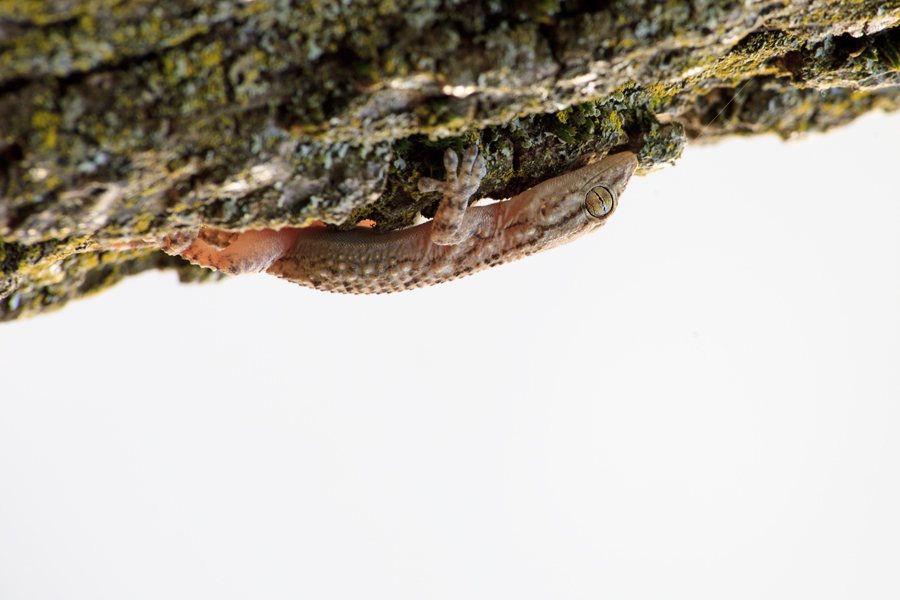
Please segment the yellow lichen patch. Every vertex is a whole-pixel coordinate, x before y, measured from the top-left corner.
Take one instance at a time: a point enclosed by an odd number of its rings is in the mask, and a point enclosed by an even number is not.
[[[96,25],[96,20],[93,15],[84,14],[79,18],[78,22],[81,29],[84,33],[89,36],[93,36],[97,34]]]
[[[137,217],[130,223],[132,231],[136,234],[141,234],[149,231],[153,219],[152,215],[144,214]]]
[[[78,2],[72,3],[70,9],[55,12],[48,10],[47,2],[43,0],[0,0],[0,14],[12,20],[30,22],[41,27],[69,20],[88,11],[91,7],[85,3]]]
[[[203,48],[200,52],[200,61],[203,66],[209,68],[221,64],[225,47],[224,43],[221,41],[217,41]]]
[[[62,118],[58,113],[42,110],[38,110],[33,113],[31,123],[33,128],[43,134],[43,143],[46,149],[56,149],[58,144],[58,134],[59,128],[62,123]]]
[[[76,253],[76,248],[85,242],[86,238],[79,238],[78,242],[70,242],[56,246],[49,252],[42,256],[30,251],[20,270],[21,274],[28,280],[43,285],[59,283],[65,280],[67,276],[67,271],[63,266],[64,260]]]

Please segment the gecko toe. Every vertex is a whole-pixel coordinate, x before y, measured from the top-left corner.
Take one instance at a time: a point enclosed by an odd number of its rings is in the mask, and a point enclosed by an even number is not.
[[[475,175],[479,182],[485,177],[487,173],[486,162],[483,154],[480,154],[477,159],[474,166],[475,171]]]
[[[477,165],[477,161],[480,156],[478,151],[478,147],[473,145],[467,149],[463,157],[462,164],[460,171],[460,176],[466,178],[470,177],[474,167]]]
[[[419,191],[424,193],[433,192],[443,192],[445,187],[445,183],[426,177],[422,177],[418,182],[418,187]]]
[[[473,186],[477,188],[481,181],[487,174],[486,163],[483,153],[478,152],[477,146],[472,146],[465,153],[459,173],[459,186]]]
[[[444,155],[444,164],[448,179],[457,177],[456,176],[458,165],[458,158],[456,153],[452,149],[448,148]]]

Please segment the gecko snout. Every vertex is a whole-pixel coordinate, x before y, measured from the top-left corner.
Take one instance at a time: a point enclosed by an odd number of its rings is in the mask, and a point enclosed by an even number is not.
[[[637,157],[633,152],[626,151],[605,157],[599,164],[603,172],[602,182],[614,190],[617,198],[620,198],[637,168],[638,164]]]

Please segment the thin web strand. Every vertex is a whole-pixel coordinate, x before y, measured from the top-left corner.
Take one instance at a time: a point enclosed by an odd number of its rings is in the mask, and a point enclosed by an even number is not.
[[[716,115],[703,129],[699,135],[695,139],[695,141],[700,139],[704,135],[706,130],[713,124],[731,103],[735,100],[737,96],[744,88],[748,84],[752,77],[751,77],[744,81],[744,82],[741,86],[732,96],[732,97],[722,108]]]

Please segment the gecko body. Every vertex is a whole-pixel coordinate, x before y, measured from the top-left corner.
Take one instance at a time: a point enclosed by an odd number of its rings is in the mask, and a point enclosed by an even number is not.
[[[447,150],[444,160],[448,178],[444,183],[423,177],[418,186],[422,192],[442,191],[444,197],[432,221],[402,230],[380,233],[364,226],[339,232],[320,227],[289,228],[228,234],[213,229],[187,238],[171,238],[161,246],[168,252],[178,254],[196,264],[233,274],[266,272],[301,285],[325,291],[356,294],[376,294],[402,291],[449,281],[570,242],[602,226],[615,210],[619,199],[638,165],[632,152],[622,152],[544,182],[508,200],[485,206],[467,207],[486,173],[486,165],[474,146],[465,152],[460,166],[455,152]]]

